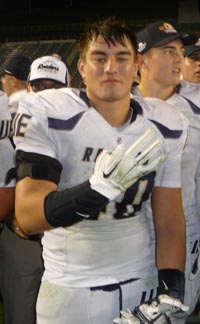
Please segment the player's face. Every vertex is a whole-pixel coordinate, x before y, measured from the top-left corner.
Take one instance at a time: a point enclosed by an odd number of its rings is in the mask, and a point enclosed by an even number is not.
[[[184,79],[194,83],[200,83],[200,50],[196,52],[195,52],[189,57],[185,57],[182,71],[183,73],[183,77]]]
[[[63,87],[59,83],[49,80],[47,80],[43,79],[45,80],[40,80],[32,82],[31,81],[28,85],[28,92],[37,92],[42,91],[47,89],[51,89],[55,88],[55,89]],[[64,87],[64,84],[63,86]]]
[[[79,70],[86,86],[88,98],[95,104],[98,101],[111,102],[119,101],[126,97],[130,97],[130,92],[133,80],[137,72],[136,55],[128,39],[125,39],[126,47],[117,42],[114,46],[111,42],[108,47],[108,45],[103,38],[99,36],[98,38],[90,43],[86,55],[85,60],[79,60],[78,65]]]
[[[174,41],[159,47],[152,48],[144,55],[145,65],[148,72],[149,77],[152,81],[160,84],[160,86],[175,86],[180,82],[181,72],[183,61],[183,52],[184,50],[182,41],[178,39]]]

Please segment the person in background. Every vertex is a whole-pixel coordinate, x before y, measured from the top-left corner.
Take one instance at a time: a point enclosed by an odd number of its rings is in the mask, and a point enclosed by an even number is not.
[[[14,209],[14,190],[13,185],[6,187],[5,184],[5,176],[11,165],[14,166],[14,152],[11,147],[11,143],[9,141],[11,134],[11,125],[12,121],[10,113],[8,109],[8,97],[4,92],[0,90],[0,133],[1,149],[2,149],[0,157],[1,161],[1,165],[0,184],[0,207],[1,205],[0,212],[0,234],[4,225],[3,223],[4,219],[12,214]],[[4,149],[5,147],[5,154],[3,153]]]
[[[10,217],[5,223],[0,239],[1,278],[1,289],[3,300],[4,324],[35,324],[36,320],[35,310],[36,300],[43,270],[43,264],[41,242],[41,235],[27,235],[20,228],[15,217]],[[22,94],[27,95],[27,91],[36,92],[49,88],[57,88],[66,86],[67,76],[67,69],[64,63],[50,56],[45,56],[37,59],[32,62],[31,66],[24,64],[18,66],[18,62],[24,61],[24,58],[20,60],[14,59],[5,71],[13,72],[16,76],[12,78],[8,78],[6,74],[4,77],[4,86],[11,98],[12,108],[14,103],[15,110],[11,110],[17,117],[17,98],[22,100]],[[14,89],[17,90],[17,84],[22,84],[28,89],[19,91],[19,96],[17,91],[11,92],[7,91],[15,85]],[[28,77],[28,80],[22,82],[15,77],[17,76],[24,79]],[[20,70],[20,66],[23,67],[23,74]]]
[[[5,180],[7,171],[14,166],[14,149],[10,140],[11,132],[11,115],[8,108],[8,97],[4,92],[0,91],[0,167],[1,165],[0,172],[0,261],[1,259],[0,266],[0,293],[1,301],[3,301],[5,287],[4,276],[4,271],[7,271],[4,266],[2,254],[1,243],[3,239],[4,233],[4,222],[12,217],[14,212],[15,183],[15,181],[10,182],[7,186],[5,183]]]
[[[5,177],[7,172],[14,164],[14,151],[11,144],[9,139],[11,132],[11,116],[8,109],[8,98],[4,92],[0,91],[0,163],[1,167],[0,172],[0,226],[0,233],[3,227],[3,221],[13,213],[14,209],[14,182],[10,183],[7,187],[5,184]]]
[[[28,91],[36,92],[41,91],[46,89],[59,88],[68,86],[69,73],[66,65],[61,59],[52,55],[50,56],[43,56],[38,58],[33,61],[31,66],[30,69],[30,73],[28,77]]]
[[[26,234],[37,234],[43,232],[42,243],[45,269],[37,301],[37,324],[70,324],[74,323],[101,324],[111,323],[122,307],[134,307],[152,299],[155,295],[153,279],[147,276],[156,264],[160,272],[160,281],[167,270],[172,281],[169,292],[181,289],[179,285],[184,275],[185,255],[185,225],[181,200],[180,179],[180,159],[185,141],[185,128],[178,114],[173,115],[173,126],[158,128],[156,120],[151,121],[143,115],[144,107],[134,100],[130,100],[130,92],[133,81],[137,74],[137,45],[135,37],[127,27],[113,17],[91,24],[82,34],[79,41],[79,55],[78,68],[86,87],[86,91],[68,88],[44,90],[37,93],[29,93],[19,106],[18,117],[14,131],[14,139],[16,146],[17,177],[16,194],[16,217],[19,225]],[[154,215],[156,221],[157,247],[156,261],[150,257],[150,247],[149,226],[145,217],[146,201],[151,195]],[[167,301],[177,302],[177,308],[167,303],[168,309],[185,310],[178,295],[167,296]],[[153,317],[166,316],[158,311]],[[172,116],[166,112],[167,117],[171,122]]]
[[[179,86],[177,88],[177,92],[189,100],[193,103],[199,108],[200,108],[200,38],[195,44],[187,46],[185,46],[184,55],[184,60],[182,68],[182,73],[181,82]]]
[[[200,195],[196,195],[199,191],[200,185],[198,178],[198,174],[200,170],[200,152],[199,148],[200,136],[200,109],[194,109],[185,98],[176,93],[176,88],[180,81],[184,57],[184,45],[194,47],[197,39],[196,35],[178,32],[170,23],[158,21],[147,25],[144,29],[140,30],[137,35],[139,58],[139,68],[141,77],[139,85],[133,88],[133,94],[137,96],[142,97],[155,104],[156,100],[160,100],[160,109],[154,111],[152,116],[159,115],[161,119],[166,120],[166,115],[167,111],[163,107],[162,102],[170,104],[168,109],[175,113],[179,112],[183,116],[188,120],[188,127],[187,138],[181,163],[181,180],[183,204],[186,223],[187,247],[187,259],[185,271],[185,276],[186,280],[185,287],[185,295],[184,304],[189,306],[188,312],[183,312],[175,316],[170,320],[175,324],[180,323],[185,323],[187,316],[193,312],[199,296],[200,290],[200,273],[198,267],[200,232],[200,221],[198,208],[200,199]],[[153,237],[154,233],[153,224],[151,220],[151,207],[148,211]],[[169,123],[173,125],[173,118]]]
[[[200,83],[200,39],[198,39],[198,40],[195,44],[191,45],[185,46],[184,55],[184,62],[182,70],[182,74],[183,80],[193,83]]]
[[[4,220],[4,224],[0,238],[1,275],[1,291],[3,302],[3,315],[5,324],[35,324],[35,304],[38,291],[43,270],[43,263],[41,253],[41,249],[40,238],[36,236],[30,237],[20,230],[13,214],[12,216]],[[1,78],[3,90],[8,97],[8,107],[12,117],[12,127],[17,112],[19,101],[27,95],[27,79],[30,69],[31,61],[28,57],[21,55],[17,55],[8,60]]]
[[[71,74],[69,70],[69,66],[68,66],[67,62],[65,62],[63,57],[57,53],[53,53],[52,56],[63,61],[66,65],[67,67],[67,72],[68,76],[67,81],[67,86],[70,87],[72,82],[72,78]]]
[[[185,46],[184,55],[184,61],[182,69],[182,75],[180,84],[177,88],[177,92],[181,95],[186,99],[187,99],[191,106],[193,110],[198,112],[200,108],[200,38],[196,43],[192,45]],[[194,304],[200,294],[200,287],[199,283],[200,279],[199,280],[200,265],[199,267],[200,261],[199,262],[200,257],[198,253],[192,270],[191,279],[190,277],[192,288],[192,292],[195,296],[194,300]],[[200,183],[200,164],[196,176],[196,183]],[[200,243],[198,239],[196,246],[193,250],[193,254],[200,249]],[[200,197],[200,186],[196,186],[196,197]],[[200,200],[198,208],[197,206],[197,211],[199,215],[200,220]],[[199,309],[199,300],[197,306]],[[195,281],[192,277],[196,277]]]
[[[18,103],[27,93],[27,79],[30,68],[31,62],[31,60],[27,57],[23,55],[17,55],[12,57],[7,61],[2,74],[1,79],[2,86],[3,90],[7,95],[9,98],[9,109],[11,113],[12,118],[13,120],[18,107]]]

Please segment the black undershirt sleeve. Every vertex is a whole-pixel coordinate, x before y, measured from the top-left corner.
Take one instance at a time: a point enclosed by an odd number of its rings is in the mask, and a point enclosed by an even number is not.
[[[158,279],[159,283],[158,290],[158,294],[166,294],[170,296],[171,297],[178,299],[183,303],[184,299],[185,287],[185,273],[176,269],[160,269],[162,270],[158,270]]]
[[[56,191],[52,192],[45,198],[44,207],[45,216],[48,222],[51,226],[56,227],[63,226],[63,227],[72,225],[85,219],[92,219],[93,216],[101,211],[109,201],[106,197],[91,189],[89,181],[86,181],[78,186],[60,191]]]

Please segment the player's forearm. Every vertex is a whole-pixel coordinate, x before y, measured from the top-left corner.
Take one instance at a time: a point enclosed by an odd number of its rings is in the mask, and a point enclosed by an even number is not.
[[[40,233],[47,230],[52,229],[52,227],[46,220],[44,213],[44,202],[45,196],[49,193],[45,192],[35,192],[35,193],[30,196],[31,197],[26,196],[26,201],[22,203],[22,202],[19,201],[22,199],[16,199],[15,209],[16,213],[16,218],[18,222],[19,226],[26,234],[31,235],[35,234]]]
[[[16,218],[19,226],[26,234],[30,235],[40,233],[44,231],[44,230],[48,230],[52,228],[46,220],[44,213],[44,200],[48,193],[56,189],[57,186],[54,184],[49,182],[47,187],[43,184],[44,188],[43,186],[39,191],[40,185],[38,182],[38,190],[34,186],[31,190],[31,179],[27,178],[18,182],[16,186],[15,208]]]
[[[185,233],[185,221],[182,204],[181,192],[180,188],[167,188],[155,187],[152,197],[152,207],[153,211],[155,228],[156,236],[156,254],[157,258],[156,260],[158,269],[162,269],[169,268],[184,271],[185,263],[186,238]]]
[[[185,223],[181,222],[176,226],[175,224],[169,228],[164,228],[161,232],[160,230],[157,236],[156,254],[157,256],[157,265],[158,269],[166,269],[164,268],[172,269],[176,269],[184,272],[185,266],[186,245],[185,240],[185,229],[184,224]]]
[[[87,181],[75,187],[59,191],[56,190],[56,185],[43,181],[35,182],[36,180],[25,178],[17,183],[16,192],[16,219],[21,229],[27,234],[35,234],[57,227],[63,227],[70,226],[85,219],[89,219],[99,213],[104,207],[108,203],[108,199],[91,188],[89,181]],[[48,190],[45,190],[45,182],[49,186]],[[39,190],[41,184],[43,190]],[[34,191],[32,185],[34,186],[35,190]]]

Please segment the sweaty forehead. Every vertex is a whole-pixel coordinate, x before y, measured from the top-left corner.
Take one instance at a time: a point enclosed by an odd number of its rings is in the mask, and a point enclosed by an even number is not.
[[[120,43],[120,42],[113,39],[113,42],[109,41],[106,41],[102,36],[98,36],[97,38],[92,40],[89,45],[89,48],[88,48],[90,52],[97,51],[108,51],[112,50],[119,51],[133,51],[130,41],[125,37],[124,40],[124,45]]]
[[[178,48],[176,47],[180,48],[183,48],[184,46],[183,41],[179,38],[178,38],[174,40],[165,44],[160,46],[162,48]]]

